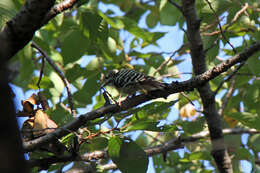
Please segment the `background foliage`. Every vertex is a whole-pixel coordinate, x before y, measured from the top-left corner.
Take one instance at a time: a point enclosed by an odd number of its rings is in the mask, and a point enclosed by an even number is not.
[[[116,0],[80,0],[76,7],[59,15],[53,20],[36,32],[33,41],[46,52],[63,72],[72,86],[72,95],[74,106],[80,114],[102,106],[105,102],[100,92],[100,87],[107,70],[125,68],[134,69],[154,77],[161,78],[166,82],[186,79],[192,75],[183,72],[191,72],[188,39],[185,33],[186,26],[184,18],[179,10],[166,0],[155,1],[129,0],[120,1]],[[178,93],[167,98],[154,100],[141,107],[132,109],[125,112],[96,120],[86,125],[87,129],[82,131],[82,138],[86,139],[80,146],[80,153],[90,152],[107,149],[112,160],[122,172],[145,172],[150,162],[156,172],[213,172],[216,168],[210,153],[209,138],[190,143],[183,149],[168,152],[166,159],[164,154],[155,155],[149,160],[142,149],[157,145],[180,136],[185,137],[207,130],[204,116],[195,110],[202,110],[199,94],[195,91],[187,94],[190,100],[195,103],[195,107],[189,105],[189,100]],[[210,1],[214,12],[205,0],[197,0],[196,5],[198,14],[201,20],[201,33],[206,53],[208,69],[235,54],[227,41],[228,39],[239,53],[260,38],[259,25],[259,0],[242,0],[232,1],[226,0]],[[225,108],[222,113],[224,129],[238,127],[260,129],[260,107],[259,93],[260,84],[259,80],[260,68],[259,53],[250,58],[235,77],[224,83],[219,92],[217,99],[219,109]],[[10,66],[13,84],[22,88],[23,92],[38,92],[37,84],[42,62],[41,55],[28,44],[10,61]],[[51,108],[48,113],[51,119],[59,126],[63,125],[72,120],[72,115],[60,105],[68,105],[68,100],[65,85],[55,71],[49,64],[45,62],[44,74],[40,84],[41,91],[49,101]],[[259,171],[259,134],[243,136],[239,135],[227,136],[226,142],[232,159],[234,172],[241,172],[240,160],[248,160],[247,165],[254,171]],[[1,0],[0,5],[0,27],[8,20],[23,6],[24,0]],[[228,73],[222,75],[210,82],[211,88],[215,91],[220,84],[235,69],[231,69]],[[107,171],[101,166],[111,163],[110,159],[104,159],[97,164],[98,171]],[[73,134],[65,137],[62,141],[68,148],[72,144]],[[159,30],[166,26],[171,29],[179,29],[169,38],[168,32]],[[31,158],[47,157],[45,152],[32,153]],[[117,99],[119,94],[115,89],[107,87],[108,92],[112,94]],[[50,167],[49,171],[59,169],[64,163],[60,163]],[[226,38],[220,32],[216,15],[220,21]],[[181,37],[178,35],[183,35],[179,45],[175,46],[175,39]],[[173,45],[170,52],[166,52],[162,46],[169,46]],[[248,7],[243,12],[238,13],[247,3]],[[158,44],[162,38],[168,41],[163,44]],[[230,90],[233,96],[227,96]]]

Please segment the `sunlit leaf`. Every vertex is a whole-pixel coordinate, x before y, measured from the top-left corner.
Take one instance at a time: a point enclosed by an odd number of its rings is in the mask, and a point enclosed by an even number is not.
[[[52,72],[49,77],[52,82],[54,86],[57,90],[57,91],[61,93],[63,90],[65,86],[64,83],[61,78],[57,73],[53,72]]]
[[[47,76],[43,76],[40,82],[40,86],[43,90],[44,89],[53,87],[53,83],[51,81]],[[28,87],[32,89],[33,89],[37,90],[38,88],[37,84],[39,80],[39,77],[33,77],[31,81],[31,82]]]

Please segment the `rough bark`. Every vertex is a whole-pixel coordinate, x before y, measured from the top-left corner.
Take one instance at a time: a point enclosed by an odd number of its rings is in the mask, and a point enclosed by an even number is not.
[[[12,93],[7,81],[7,72],[5,68],[5,63],[2,62],[0,66],[0,97],[1,95],[0,103],[1,107],[0,126],[0,138],[1,136],[0,145],[0,173],[28,173],[29,171],[28,167],[25,160],[23,153],[21,138],[17,124],[12,97],[11,98]]]
[[[214,92],[211,89],[209,83],[207,83],[197,88],[200,94],[203,106],[203,111],[207,121],[208,127],[210,134],[212,146],[212,150],[211,152],[214,159],[218,168],[219,172],[224,173],[233,173],[232,167],[232,163],[225,146],[221,124],[221,118],[217,111]],[[195,75],[199,75],[203,73],[207,70],[206,67],[205,54],[203,49],[203,45],[200,33],[200,20],[197,15],[196,10],[195,4],[195,0],[182,0],[182,11],[187,23],[187,34],[190,45],[191,55],[193,68]]]
[[[6,25],[0,33],[0,43],[2,43],[0,49],[0,56],[3,60],[3,58],[7,60],[14,56],[15,54],[27,44],[31,41],[32,38],[36,30],[37,30],[42,26],[44,18],[54,4],[55,0],[46,0],[42,1],[36,0],[27,0],[25,4],[19,13],[11,20],[6,23]]]
[[[8,84],[8,74],[6,66],[8,60],[13,56],[29,42],[32,38],[36,30],[40,28],[42,21],[47,13],[54,4],[55,0],[47,0],[43,1],[35,0],[27,0],[24,6],[21,10],[12,20],[8,21],[6,25],[0,33],[0,44],[1,42],[0,51],[1,64],[0,67],[0,92],[1,98],[0,102],[2,114],[0,117],[0,138],[1,136],[0,145],[0,173],[28,173],[29,171],[27,163],[24,158],[21,138],[17,124],[14,106],[12,98],[12,93],[10,88]]]

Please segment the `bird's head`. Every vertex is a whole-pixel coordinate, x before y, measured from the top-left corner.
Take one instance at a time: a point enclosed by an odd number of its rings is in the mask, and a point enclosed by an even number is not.
[[[105,76],[105,81],[103,85],[101,86],[103,87],[107,85],[109,85],[113,84],[114,78],[115,76],[118,72],[118,70],[112,70],[108,71],[108,72]]]

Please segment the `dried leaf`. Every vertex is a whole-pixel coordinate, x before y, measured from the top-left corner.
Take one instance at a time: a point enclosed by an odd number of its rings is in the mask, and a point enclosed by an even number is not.
[[[30,140],[34,138],[33,135],[33,130],[34,118],[32,117],[28,119],[23,123],[22,129],[21,131],[22,135],[26,141]]]
[[[180,116],[185,117],[194,117],[192,116],[196,115],[196,111],[194,107],[194,106],[189,103],[187,104],[180,109]]]
[[[22,100],[23,112],[30,114],[33,113],[35,103],[36,105],[37,103],[37,98],[35,94],[32,94],[31,97],[30,97],[27,99],[23,101]]]
[[[55,122],[51,120],[47,114],[40,109],[39,108],[36,112],[34,121],[34,125],[33,129],[34,131],[34,136],[40,136],[44,134],[51,133],[51,132],[55,130],[53,129],[58,127]]]
[[[236,120],[230,117],[224,116],[224,119],[230,128],[231,128],[235,127],[238,123],[238,120]]]

